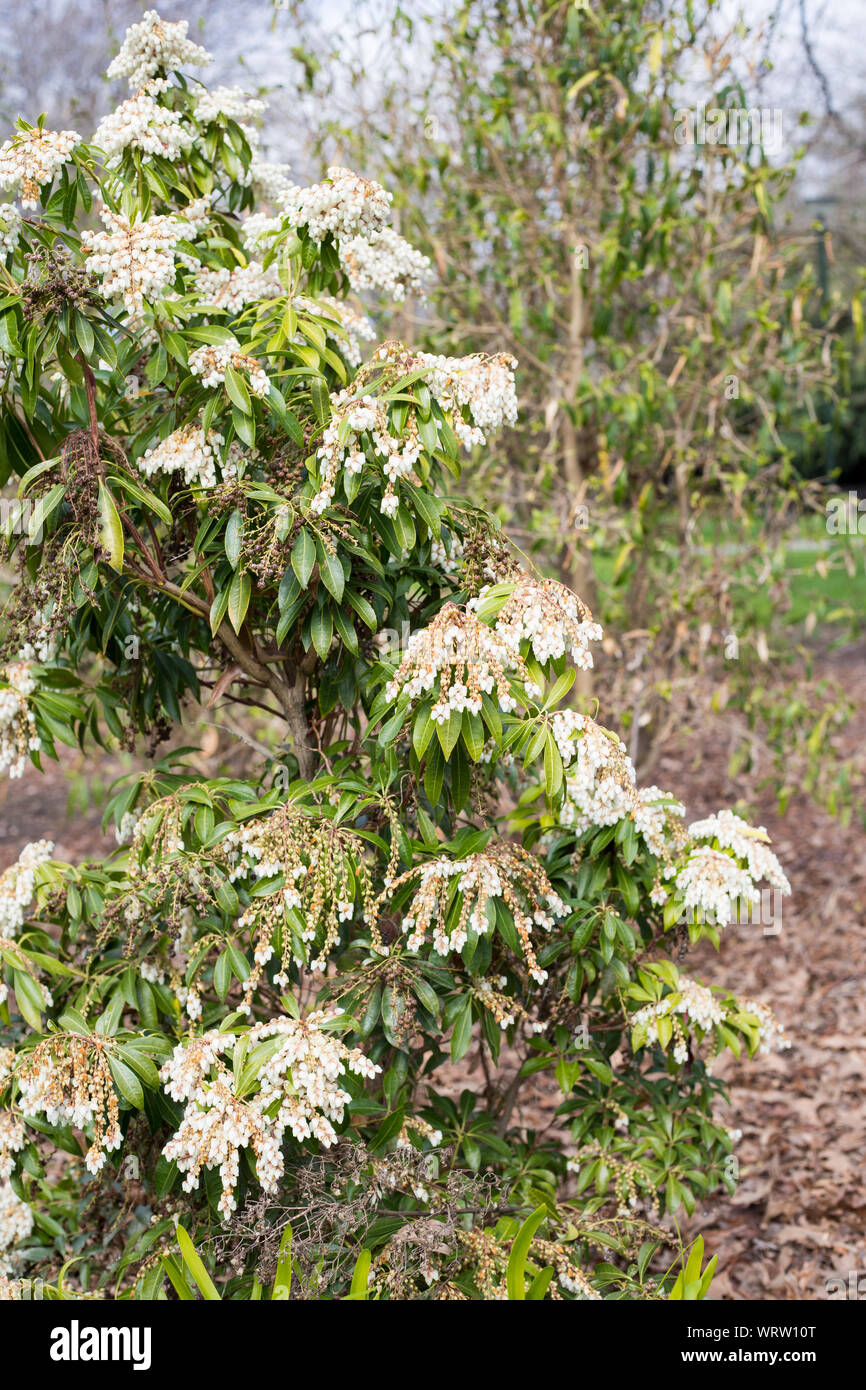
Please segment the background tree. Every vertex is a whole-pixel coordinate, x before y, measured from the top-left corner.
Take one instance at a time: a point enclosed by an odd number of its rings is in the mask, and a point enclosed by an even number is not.
[[[814,281],[814,233],[806,219],[787,224],[794,163],[781,162],[770,109],[762,129],[757,84],[761,46],[725,24],[714,1],[687,8],[643,0],[614,5],[469,1],[444,18],[396,12],[386,70],[394,76],[384,97],[352,85],[340,65],[320,66],[317,80],[333,102],[350,90],[348,117],[323,125],[321,147],[341,150],[405,190],[397,204],[403,224],[435,260],[438,278],[414,324],[432,350],[462,352],[469,340],[501,343],[518,358],[524,430],[506,435],[477,477],[478,497],[495,498],[523,545],[544,555],[620,633],[601,660],[606,689],[614,692],[631,754],[647,773],[682,721],[724,706],[744,736],[742,763],[765,741],[833,803],[839,792],[838,768],[819,770],[808,739],[836,723],[845,703],[811,675],[801,638],[828,620],[850,620],[835,591],[798,601],[790,559],[791,519],[824,509],[822,498],[793,465],[817,450],[833,412],[839,308],[822,306]],[[842,548],[832,558],[840,570],[854,559]]]

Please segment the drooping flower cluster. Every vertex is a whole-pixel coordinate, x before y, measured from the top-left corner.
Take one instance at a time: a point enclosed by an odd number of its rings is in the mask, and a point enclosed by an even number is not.
[[[427,627],[413,632],[409,637],[401,663],[385,688],[388,699],[393,701],[406,694],[413,700],[435,690],[437,699],[430,713],[435,722],[444,723],[454,711],[481,712],[484,694],[494,695],[501,711],[512,712],[519,704],[518,698],[512,693],[508,673],[512,672],[524,682],[529,693],[538,690],[529,679],[521,658],[505,645],[499,636],[469,612],[462,611],[452,604],[446,604]]]
[[[120,155],[128,148],[138,149],[147,154],[160,156],[174,162],[194,143],[195,131],[183,125],[181,114],[158,103],[148,92],[142,90],[126,100],[102,119],[93,136],[93,143],[105,152],[110,159]]]
[[[247,981],[242,1009],[249,1013],[251,997],[266,964],[273,958],[275,937],[282,935],[282,959],[274,981],[282,990],[288,988],[291,962],[323,973],[339,934],[340,924],[354,918],[356,898],[360,898],[366,920],[378,941],[373,892],[357,836],[326,819],[314,818],[285,805],[270,815],[250,820],[219,843],[213,857],[225,866],[232,883],[248,878],[253,882],[281,874],[285,883],[281,891],[254,899],[239,921],[238,928],[254,932],[254,968]],[[315,956],[308,962],[304,944],[317,943]]]
[[[273,207],[281,208],[287,199],[291,199],[296,190],[294,185],[289,178],[289,167],[286,163],[266,161],[256,158],[251,163],[245,177],[240,180],[247,183],[257,197]],[[250,133],[249,127],[246,132],[249,139]]]
[[[7,1253],[13,1245],[29,1236],[33,1227],[33,1216],[30,1206],[17,1197],[11,1185],[7,1182],[0,1182],[0,1275],[7,1275],[15,1269],[15,1259]]]
[[[776,856],[769,848],[769,835],[764,827],[752,827],[728,808],[708,818],[690,823],[688,830],[692,841],[712,841],[719,849],[731,849],[738,860],[745,860],[749,876],[755,881],[765,880],[784,894],[790,894],[790,884]]]
[[[199,266],[195,272],[195,286],[203,305],[211,305],[235,315],[248,303],[262,299],[276,297],[282,293],[278,269],[275,264],[265,270],[260,262],[252,261],[245,266],[232,268]]]
[[[195,375],[200,376],[204,387],[214,387],[224,383],[227,368],[231,366],[236,372],[248,374],[250,390],[260,398],[268,394],[270,383],[267,375],[254,357],[244,354],[238,341],[233,337],[224,343],[213,345],[204,345],[189,354],[189,370]]]
[[[738,911],[737,903],[752,903],[756,897],[756,888],[749,874],[739,866],[734,858],[723,852],[702,845],[690,851],[685,864],[676,875],[676,889],[683,896],[685,910],[689,920],[714,923],[724,927],[736,919]]]
[[[791,1048],[792,1044],[783,1027],[768,1005],[750,998],[740,997],[737,1001],[740,1012],[756,1017],[759,1036],[758,1053],[767,1054],[773,1051],[783,1051]]]
[[[37,868],[50,858],[54,846],[52,841],[41,840],[27,845],[22,851],[17,861],[0,875],[0,935],[14,939],[22,924],[27,910],[34,896]]]
[[[527,574],[516,582],[482,589],[470,605],[483,618],[492,602],[497,606],[495,629],[511,649],[518,651],[523,642],[527,642],[537,661],[543,665],[570,652],[575,666],[584,669],[592,668],[593,660],[588,643],[602,639],[602,628],[593,618],[588,606],[566,586],[551,579],[537,578]],[[503,593],[507,594],[504,605],[497,607]]]
[[[228,458],[222,462],[219,451],[224,443],[224,437],[216,431],[210,430],[206,440],[201,426],[189,425],[175,430],[156,446],[149,448],[138,462],[139,470],[149,477],[157,473],[169,474],[182,473],[186,484],[210,490],[217,485],[219,467],[222,480],[228,481],[237,475],[236,455],[230,449]]]
[[[147,10],[141,21],[129,27],[120,49],[107,70],[109,80],[127,77],[131,89],[135,90],[146,84],[151,91],[161,89],[161,84],[152,82],[158,73],[178,69],[187,65],[202,66],[212,61],[211,55],[204,49],[187,38],[188,21],[173,23],[162,20],[156,10]]]
[[[381,231],[389,219],[392,196],[380,185],[340,166],[330,166],[326,180],[318,184],[296,189],[282,201],[281,211],[294,226],[305,227],[313,240],[320,244],[330,232],[336,242],[359,236],[368,237]]]
[[[239,87],[218,86],[211,89],[203,89],[195,94],[194,107],[196,119],[202,124],[207,124],[223,119],[231,119],[238,123],[247,134],[252,133],[245,127],[248,123],[267,109],[267,102],[253,98]]]
[[[635,771],[624,744],[617,736],[588,717],[572,711],[562,711],[553,717],[553,728],[558,747],[569,772],[566,781],[566,798],[560,814],[562,823],[572,827],[579,834],[593,826],[601,827],[615,824],[635,810],[638,800]]]
[[[458,861],[444,856],[414,867],[388,885],[384,896],[390,899],[407,883],[418,882],[417,889],[403,916],[402,930],[407,936],[407,949],[418,952],[431,932],[434,949],[441,955],[464,949],[470,930],[480,935],[492,932],[495,921],[495,900],[499,900],[510,913],[530,975],[541,984],[548,976],[539,966],[531,936],[535,927],[550,931],[557,917],[567,916],[568,910],[551,885],[539,861],[520,846],[499,840],[484,850]],[[462,898],[460,913],[449,928],[448,924],[455,885]]]
[[[400,478],[410,478],[423,448],[414,412],[397,431],[392,425],[388,400],[367,390],[375,377],[379,390],[419,371],[463,446],[469,448],[485,440],[484,430],[516,420],[517,404],[514,389],[515,360],[504,353],[492,358],[478,354],[464,358],[437,358],[430,354],[409,352],[399,341],[382,344],[352,384],[330,397],[331,417],[318,450],[319,489],[311,503],[313,510],[321,513],[331,504],[341,469],[349,476],[362,473],[368,454],[382,459],[387,483],[379,508],[383,514],[393,516],[400,505],[395,486]],[[469,423],[464,419],[463,410],[468,411]]]
[[[401,478],[410,478],[423,448],[412,418],[399,436],[391,433],[387,406],[372,395],[357,395],[350,387],[330,396],[332,419],[325,429],[317,454],[320,486],[311,503],[311,510],[320,513],[325,511],[334,497],[337,478],[341,467],[349,474],[361,474],[366,458],[362,436],[369,435],[373,454],[382,460],[387,483],[380,505],[380,511],[386,515],[395,515],[399,504],[395,483]]]
[[[26,1143],[26,1132],[24,1124],[11,1110],[0,1109],[0,1179],[7,1179],[10,1175],[14,1166],[16,1153],[23,1149]]]
[[[340,260],[354,291],[374,290],[383,293],[396,302],[402,302],[408,294],[422,295],[431,275],[431,264],[429,258],[415,248],[391,227],[385,227],[368,237],[358,236],[341,241],[339,248]]]
[[[413,367],[423,369],[425,382],[443,410],[451,417],[454,431],[463,446],[468,449],[486,442],[488,432],[517,423],[518,409],[514,375],[518,361],[506,352],[492,355],[478,353],[463,357],[448,357],[425,353],[415,354]],[[465,422],[462,411],[468,411],[471,423]]]
[[[233,1035],[213,1032],[179,1045],[159,1073],[166,1090],[176,1100],[187,1102],[181,1126],[162,1152],[185,1173],[184,1191],[198,1188],[202,1168],[217,1168],[222,1182],[219,1210],[227,1220],[236,1207],[235,1189],[238,1181],[241,1149],[251,1149],[255,1156],[257,1178],[265,1192],[274,1192],[285,1168],[281,1144],[287,1129],[301,1142],[311,1137],[326,1148],[337,1142],[336,1125],[342,1123],[350,1096],[338,1082],[348,1072],[371,1079],[380,1069],[357,1050],[349,1048],[323,1027],[331,1016],[317,1010],[302,1021],[284,1016],[255,1025],[239,1044]],[[234,1078],[219,1058],[231,1047],[243,1046],[245,1056],[265,1043],[265,1056],[247,1082],[243,1099]]]
[[[22,216],[20,210],[12,203],[0,206],[0,258],[4,258],[13,253],[19,241],[22,222]]]
[[[673,1037],[674,1045],[673,1055],[676,1062],[681,1065],[688,1060],[688,1041],[682,1025],[697,1028],[702,1035],[725,1021],[726,1013],[724,1003],[717,998],[710,989],[685,976],[679,975],[675,992],[635,1012],[631,1019],[632,1027],[636,1032],[636,1045],[648,1044],[665,1046],[666,1039],[660,1036],[659,1030],[663,1020],[667,1020],[668,1038]]]
[[[2,672],[3,680],[8,683],[8,687],[0,690],[0,773],[7,772],[10,778],[17,778],[22,776],[29,752],[39,750],[42,745],[36,729],[35,717],[27,699],[37,687],[29,662],[23,661],[8,665]]]
[[[103,207],[100,216],[106,230],[101,232],[86,230],[82,233],[82,249],[87,256],[89,269],[94,273],[102,276],[104,293],[108,299],[120,298],[130,314],[134,316],[141,314],[144,300],[157,300],[173,281],[175,274],[175,246],[184,234],[183,225],[173,216],[157,215],[143,221],[138,216],[131,222],[122,215]]]
[[[86,1168],[93,1174],[100,1172],[109,1153],[119,1148],[122,1140],[118,1119],[118,1103],[108,1062],[109,1040],[95,1034],[88,1037],[73,1035],[58,1035],[42,1041],[18,1068],[17,1078],[20,1088],[19,1106],[24,1115],[43,1114],[50,1125],[69,1125],[86,1130],[93,1126],[93,1137],[85,1157]]]
[[[29,130],[22,130],[0,147],[0,187],[20,197],[22,207],[33,209],[38,208],[40,189],[54,178],[68,161],[73,150],[80,142],[81,137],[74,131],[55,132],[36,127]]]
[[[673,1059],[680,1066],[689,1059],[689,1033],[694,1044],[699,1045],[711,1030],[737,1020],[750,1022],[757,1019],[758,1051],[763,1053],[790,1048],[791,1044],[782,1027],[768,1006],[758,1001],[736,997],[722,998],[708,987],[680,973],[669,993],[663,998],[642,1007],[631,1016],[634,1046],[661,1046],[663,1050],[673,1041]],[[751,1018],[743,1020],[743,1014]]]

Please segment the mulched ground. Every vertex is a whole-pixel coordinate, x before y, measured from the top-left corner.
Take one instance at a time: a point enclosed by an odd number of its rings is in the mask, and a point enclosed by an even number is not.
[[[684,968],[707,982],[723,984],[769,1003],[785,1026],[794,1046],[784,1053],[740,1062],[726,1054],[715,1069],[732,1087],[728,1126],[744,1131],[737,1149],[741,1181],[734,1197],[712,1202],[693,1218],[691,1229],[703,1231],[709,1252],[721,1256],[712,1296],[722,1299],[820,1300],[846,1297],[845,1288],[866,1290],[866,1188],[863,1181],[866,1133],[866,839],[859,818],[846,829],[804,797],[794,798],[781,818],[770,794],[753,799],[792,884],[792,898],[784,900],[780,934],[763,936],[760,928],[738,927],[725,933],[718,955],[705,943],[690,954]],[[701,767],[689,770],[688,759],[672,758],[659,770],[658,783],[675,789],[695,814],[707,814],[750,791],[726,776],[724,751],[705,744]],[[857,714],[843,735],[847,753],[866,749],[866,650],[850,647],[833,658],[833,673],[857,704]]]
[[[706,1203],[686,1229],[704,1234],[708,1255],[719,1253],[719,1270],[711,1292],[716,1299],[815,1300],[844,1297],[857,1279],[866,1295],[866,1191],[863,1180],[866,1133],[866,843],[860,821],[846,828],[802,797],[793,797],[783,818],[778,815],[772,794],[756,795],[746,779],[727,776],[728,745],[721,718],[716,733],[702,731],[668,751],[653,778],[685,800],[690,818],[706,815],[743,797],[754,805],[791,880],[794,894],[785,900],[780,934],[764,936],[759,928],[730,928],[718,955],[706,944],[689,953],[684,969],[706,982],[724,984],[769,1003],[786,1027],[794,1046],[783,1054],[741,1061],[725,1056],[715,1069],[730,1084],[732,1102],[724,1121],[744,1134],[737,1148],[741,1180],[735,1196]],[[101,835],[99,810],[67,816],[69,783],[54,763],[44,778],[29,770],[21,781],[0,783],[0,868],[13,861],[27,841],[53,835],[58,859],[98,856],[115,847],[114,837]],[[858,714],[845,731],[846,750],[866,749],[866,649],[853,647],[832,656],[830,671],[858,704]],[[560,1097],[537,1089],[522,1103],[518,1118],[539,1128],[549,1122]],[[88,765],[64,750],[61,766],[86,773]],[[484,1079],[464,1073],[462,1082],[478,1087]]]

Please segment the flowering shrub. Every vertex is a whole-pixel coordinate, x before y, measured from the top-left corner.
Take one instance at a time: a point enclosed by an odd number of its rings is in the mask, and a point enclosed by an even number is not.
[[[147,770],[120,778],[105,809],[120,845],[104,862],[59,863],[48,840],[29,846],[0,879],[0,1288],[10,1297],[34,1274],[50,1283],[74,1254],[73,1285],[94,1296],[156,1298],[181,1285],[173,1250],[196,1247],[229,1298],[255,1297],[279,1275],[288,1230],[299,1297],[343,1297],[366,1265],[368,1296],[387,1298],[523,1298],[523,1264],[535,1298],[680,1297],[689,1288],[671,1218],[734,1177],[711,1057],[722,1048],[753,1053],[788,1042],[766,1007],[682,977],[670,958],[675,926],[713,941],[763,881],[788,891],[765,834],[728,812],[687,826],[683,806],[657,788],[640,788],[620,740],[564,702],[602,632],[580,597],[521,566],[492,519],[456,493],[463,458],[517,413],[511,357],[438,358],[389,342],[363,357],[374,331],[354,291],[413,292],[430,268],[389,226],[389,194],[344,168],[306,189],[260,158],[254,100],[180,72],[208,56],[152,11],[130,30],[109,74],[129,77],[132,94],[92,137],[22,125],[0,154],[0,184],[21,203],[4,208],[2,458],[22,505],[5,538],[20,570],[3,627],[0,766],[13,777],[67,745],[149,750]],[[269,729],[274,751],[237,777],[199,775],[182,747],[155,754],[205,698]],[[520,1118],[523,1083],[542,1072],[561,1097],[554,1126],[538,1135]]]

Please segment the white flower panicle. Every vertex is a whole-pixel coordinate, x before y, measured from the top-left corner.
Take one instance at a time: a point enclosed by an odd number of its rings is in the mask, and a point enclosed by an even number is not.
[[[219,479],[227,482],[237,476],[237,452],[234,445],[230,447],[228,458],[221,462],[220,450],[224,444],[224,436],[216,431],[210,430],[206,440],[202,426],[188,425],[175,430],[156,446],[149,448],[138,462],[139,471],[150,477],[157,473],[168,474],[182,473],[185,484],[209,490],[215,488]]]
[[[254,129],[248,130],[246,125],[256,117],[264,113],[267,108],[267,102],[252,97],[237,86],[217,86],[212,89],[203,89],[195,95],[194,108],[196,119],[202,124],[208,124],[224,119],[230,119],[238,123],[247,135],[255,134]]]
[[[212,208],[212,198],[208,195],[204,195],[191,201],[181,210],[174,214],[180,222],[187,224],[195,233],[202,230],[209,224]]]
[[[351,237],[340,242],[339,247],[340,260],[352,289],[358,292],[369,290],[379,291],[396,302],[401,302],[409,295],[423,295],[425,286],[431,278],[432,268],[429,258],[415,248],[391,227],[385,227],[368,237],[361,236]]]
[[[340,166],[330,166],[325,181],[308,187],[296,188],[282,199],[280,211],[296,227],[306,226],[309,236],[320,244],[329,233],[338,242],[358,236],[369,237],[381,231],[389,219],[392,197],[381,185]]]
[[[248,374],[250,389],[254,395],[261,397],[267,395],[270,388],[269,378],[255,358],[243,353],[239,343],[233,336],[224,343],[213,345],[204,345],[189,354],[189,368],[192,374],[200,376],[204,387],[215,387],[225,382],[226,370],[230,365],[236,372]]]
[[[341,923],[353,920],[356,897],[363,903],[365,921],[378,942],[374,896],[370,878],[363,859],[361,843],[350,830],[333,826],[329,820],[298,813],[287,803],[270,815],[249,820],[222,840],[216,855],[233,883],[249,878],[251,886],[262,878],[281,874],[285,883],[281,893],[254,897],[238,923],[239,929],[252,931],[254,938],[254,966],[246,982],[243,1002],[237,1006],[244,1012],[251,1013],[251,1000],[263,971],[275,954],[273,942],[278,933],[282,938],[282,953],[274,984],[288,990],[290,963],[321,973],[327,969],[329,955],[338,940]],[[305,957],[306,944],[318,943],[311,959]]]
[[[754,881],[765,880],[784,895],[790,894],[790,884],[776,856],[769,848],[769,835],[764,827],[752,827],[732,811],[725,808],[712,817],[689,824],[689,836],[696,841],[713,841],[721,849],[731,849],[738,860],[745,860],[748,873]]]
[[[88,267],[94,273],[103,277],[103,289],[107,298],[122,300],[129,313],[134,316],[141,314],[144,301],[159,299],[175,278],[175,246],[184,234],[183,224],[173,216],[156,215],[146,220],[138,218],[131,222],[120,214],[101,208],[100,215],[106,230],[101,232],[86,230],[82,233],[82,247],[88,258]]]
[[[227,1220],[235,1209],[241,1150],[250,1148],[255,1156],[257,1178],[265,1192],[274,1193],[284,1170],[283,1137],[288,1129],[299,1142],[311,1138],[327,1148],[337,1141],[336,1125],[342,1122],[350,1096],[338,1082],[348,1072],[371,1079],[381,1069],[322,1027],[334,1016],[317,1010],[304,1020],[282,1017],[254,1025],[240,1043],[233,1035],[213,1032],[178,1046],[159,1074],[171,1098],[187,1102],[181,1126],[162,1152],[185,1173],[184,1191],[197,1189],[202,1168],[217,1168],[223,1185],[218,1209]],[[236,1093],[233,1074],[222,1064],[221,1055],[231,1047],[242,1046],[244,1057],[263,1044],[268,1044],[242,1099]]]
[[[705,1033],[715,1026],[724,1022],[726,1017],[725,1005],[708,988],[681,974],[674,993],[637,1011],[631,1018],[632,1027],[642,1030],[648,1045],[660,1045],[659,1026],[661,1019],[669,1020],[674,1042],[673,1057],[679,1065],[688,1060],[688,1043],[683,1031],[682,1022]]]
[[[500,709],[508,714],[517,708],[519,701],[511,689],[508,673],[513,672],[529,689],[532,685],[520,656],[506,646],[499,636],[471,613],[462,611],[452,604],[446,604],[428,626],[411,633],[399,666],[385,688],[388,699],[394,701],[406,694],[413,700],[435,691],[436,699],[430,715],[436,723],[445,723],[453,712],[480,713],[484,695],[494,696]]]
[[[121,154],[126,148],[136,148],[147,154],[156,155],[174,162],[194,143],[195,131],[183,125],[181,114],[162,106],[148,93],[142,90],[126,100],[102,119],[93,136],[93,143],[111,159]]]
[[[281,229],[281,219],[262,213],[253,213],[246,217],[240,228],[240,233],[245,251],[252,256],[256,256],[269,247],[275,233]]]
[[[783,1051],[791,1048],[792,1043],[781,1024],[768,1005],[750,998],[741,997],[736,1000],[741,1012],[752,1015],[757,1019],[759,1038],[758,1053],[767,1054],[773,1051]]]
[[[469,605],[485,617],[485,599],[501,597],[502,592],[510,592],[496,615],[495,630],[511,649],[518,650],[523,642],[527,642],[537,661],[544,664],[570,653],[577,668],[588,669],[594,664],[588,643],[602,640],[602,630],[586,604],[566,586],[551,579],[537,578],[526,574],[513,583],[483,589]]]
[[[620,739],[588,717],[572,711],[562,711],[553,716],[553,733],[564,762],[570,769],[566,781],[566,798],[560,814],[562,823],[571,827],[579,834],[594,826],[602,827],[612,825],[633,812],[638,804],[635,770]]]
[[[506,353],[491,355],[478,353],[463,357],[448,357],[425,353],[414,354],[413,369],[423,369],[426,384],[444,412],[451,416],[454,431],[463,446],[468,449],[485,443],[489,432],[517,423],[518,407],[515,384],[516,359]],[[462,411],[468,410],[471,423],[464,421]]]
[[[18,1069],[17,1078],[20,1088],[19,1106],[24,1115],[43,1114],[50,1125],[69,1125],[88,1131],[92,1126],[93,1137],[85,1157],[85,1165],[92,1174],[100,1173],[109,1153],[118,1149],[122,1142],[118,1103],[108,1063],[107,1039],[94,1035],[88,1038],[72,1035],[66,1037],[52,1037],[39,1044]]]
[[[146,84],[159,90],[159,85],[152,82],[160,72],[177,70],[184,66],[201,66],[212,62],[212,56],[204,49],[187,38],[188,21],[174,23],[163,21],[156,10],[147,10],[140,21],[129,27],[119,51],[107,69],[107,77],[111,80],[127,77],[131,89],[135,90]]]
[[[737,903],[750,903],[756,900],[757,890],[748,873],[738,865],[735,859],[721,851],[700,846],[690,852],[685,864],[676,875],[676,889],[683,896],[685,910],[693,919],[725,926],[737,919]]]
[[[402,886],[417,880],[418,887],[403,917],[402,930],[407,936],[407,949],[417,952],[431,933],[434,949],[441,955],[464,949],[470,929],[481,935],[492,932],[494,912],[487,907],[499,898],[511,915],[529,973],[540,984],[547,978],[547,972],[539,967],[532,939],[533,928],[551,931],[557,917],[567,916],[568,910],[551,885],[539,861],[520,846],[501,841],[459,861],[444,856],[412,868],[390,884],[383,896],[389,898]],[[463,899],[459,917],[448,927],[454,880]]]
[[[330,396],[332,419],[324,431],[317,455],[320,486],[311,503],[312,511],[319,513],[325,511],[334,497],[337,478],[341,467],[349,474],[361,474],[367,459],[362,438],[365,434],[369,437],[374,458],[381,459],[387,483],[379,510],[386,515],[394,515],[400,503],[395,490],[398,478],[413,478],[414,469],[423,448],[414,421],[411,417],[400,436],[391,434],[387,406],[372,395],[357,396],[350,387]]]
[[[195,272],[195,288],[202,302],[235,315],[248,303],[279,296],[283,293],[277,266],[272,264],[266,271],[260,262],[252,261],[245,266],[232,268],[199,266]]]
[[[22,214],[15,205],[10,203],[0,206],[0,257],[6,257],[14,252],[19,242],[22,220]]]
[[[290,166],[284,163],[263,161],[255,158],[242,182],[246,182],[258,198],[278,209],[282,208],[286,200],[291,200],[296,190],[295,186],[289,178]]]
[[[763,1053],[790,1048],[791,1042],[768,1006],[758,1001],[733,997],[724,999],[708,987],[680,973],[675,984],[664,998],[644,1006],[633,1014],[630,1021],[635,1034],[635,1044],[666,1047],[669,1041],[673,1041],[673,1059],[680,1066],[689,1059],[689,1040],[687,1032],[695,1031],[693,1042],[698,1045],[711,1030],[736,1020],[739,1015],[752,1015],[757,1021],[758,1051]]]
[[[54,848],[53,841],[41,840],[29,844],[23,849],[17,861],[0,875],[0,935],[7,938],[14,938],[22,926],[26,912],[32,902],[35,891],[37,869],[50,858]]]
[[[25,1127],[22,1121],[10,1110],[0,1109],[0,1179],[7,1179],[12,1172],[15,1161],[15,1154],[23,1149],[27,1141]]]
[[[514,390],[515,359],[502,353],[495,358],[477,354],[466,358],[438,358],[429,354],[408,352],[399,341],[382,344],[350,387],[330,395],[331,417],[318,451],[319,490],[310,503],[315,512],[324,512],[332,501],[341,469],[348,475],[361,473],[369,458],[380,459],[387,482],[379,510],[392,517],[400,506],[395,486],[401,478],[411,479],[423,448],[415,415],[411,413],[400,431],[393,431],[387,401],[364,389],[374,376],[380,378],[379,384],[389,384],[420,370],[439,407],[449,416],[455,435],[466,448],[485,441],[484,430],[516,419],[517,405]],[[463,417],[464,408],[470,416],[470,424]]]
[[[54,132],[37,127],[30,130],[20,131],[0,147],[0,187],[19,196],[23,208],[37,209],[39,202],[40,189],[52,180],[66,163],[81,138],[75,131]]]
[[[13,1255],[8,1253],[15,1244],[29,1236],[33,1227],[33,1216],[30,1206],[17,1197],[11,1185],[7,1182],[0,1182],[0,1275],[7,1275],[13,1272],[17,1263]]]
[[[2,672],[2,677],[8,684],[8,688],[0,690],[0,773],[7,772],[10,778],[22,777],[29,752],[41,750],[42,745],[36,727],[35,717],[29,705],[28,697],[36,688],[36,682],[32,674],[30,662],[20,661],[7,666]]]

